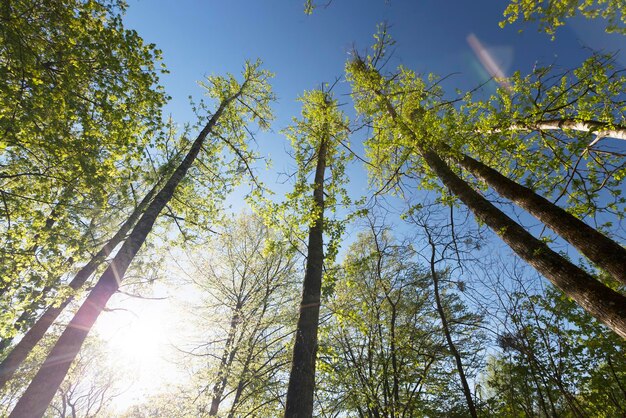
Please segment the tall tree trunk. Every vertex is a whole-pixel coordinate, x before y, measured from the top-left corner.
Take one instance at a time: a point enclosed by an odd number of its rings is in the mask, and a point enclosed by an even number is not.
[[[606,286],[581,269],[550,249],[546,244],[533,236],[477,192],[466,182],[457,176],[435,152],[425,149],[418,144],[417,148],[426,162],[440,179],[474,214],[480,221],[484,223],[500,236],[518,256],[527,262],[594,317],[605,324],[619,335],[626,339],[626,297]]]
[[[401,119],[390,101],[379,91],[374,92],[383,99],[387,113],[414,142],[415,148],[427,164],[448,189],[462,201],[480,221],[484,223],[500,236],[503,241],[521,258],[533,267],[580,306],[619,335],[626,340],[626,297],[608,287],[549,248],[544,242],[540,241],[496,207],[453,172],[447,164],[433,151],[424,147],[415,133]]]
[[[307,259],[303,287],[302,299],[296,331],[294,350],[286,401],[285,418],[305,418],[312,417],[315,385],[315,365],[317,349],[317,334],[318,330],[324,255],[323,246],[324,194],[324,178],[326,165],[327,139],[323,137],[319,147],[314,182],[313,201],[318,215],[309,231]]]
[[[89,331],[113,294],[117,291],[127,269],[146,239],[161,211],[171,199],[177,187],[198,155],[207,136],[212,130],[227,106],[242,93],[241,88],[237,93],[221,102],[217,110],[200,133],[186,156],[145,211],[111,263],[102,275],[53,348],[29,386],[16,405],[10,416],[12,418],[38,418],[42,416],[64,378],[72,362],[78,353]]]
[[[621,283],[626,284],[626,249],[620,245],[553,203],[528,188],[523,186],[501,174],[496,170],[466,155],[458,157],[452,156],[456,161],[475,176],[483,180],[499,194],[515,203],[527,211],[571,244],[594,263],[608,272]]]
[[[49,306],[44,313],[33,325],[0,364],[0,389],[11,379],[15,372],[61,313],[73,300],[75,296],[71,295],[57,306]],[[92,258],[88,263],[79,270],[68,285],[72,290],[77,291],[82,288],[85,283],[98,267],[125,238],[143,212],[157,192],[160,182],[156,183],[138,205],[116,233]]]
[[[428,238],[429,244],[431,248],[430,269],[431,276],[433,281],[433,285],[436,305],[437,310],[442,323],[442,326],[448,347],[454,358],[468,408],[470,414],[473,418],[477,418],[478,416],[474,401],[465,373],[461,356],[452,338],[451,332],[445,310],[441,300],[439,289],[439,277],[435,267],[436,248],[429,231],[425,227]]]

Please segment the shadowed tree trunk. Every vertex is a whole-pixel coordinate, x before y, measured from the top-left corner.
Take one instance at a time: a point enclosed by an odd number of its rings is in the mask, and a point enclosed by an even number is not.
[[[528,188],[523,186],[501,174],[496,170],[466,155],[458,157],[452,156],[458,163],[474,175],[484,181],[500,195],[512,201],[527,211],[571,244],[594,263],[608,272],[621,283],[626,284],[626,249],[620,245],[553,203]]]
[[[195,141],[186,156],[170,177],[164,186],[147,208],[109,266],[102,275],[53,348],[29,386],[16,405],[10,416],[12,418],[38,418],[42,416],[70,367],[89,331],[113,294],[117,291],[127,269],[146,239],[160,213],[170,200],[179,184],[198,155],[207,136],[212,130],[227,106],[241,95],[245,82],[234,95],[223,100]]]
[[[0,389],[11,379],[15,372],[61,313],[74,298],[72,294],[57,306],[49,306],[44,313],[33,325],[0,364]],[[70,288],[75,291],[81,289],[85,283],[98,267],[125,238],[129,232],[157,192],[160,183],[157,183],[147,194],[116,233],[98,252],[88,263],[79,270],[69,284]]]
[[[303,418],[312,417],[315,381],[315,363],[317,351],[317,334],[318,330],[324,255],[323,246],[324,198],[324,176],[326,165],[327,139],[322,137],[317,154],[317,164],[315,173],[313,197],[315,210],[318,215],[309,231],[307,260],[303,286],[302,301],[300,307],[300,313],[296,330],[294,350],[286,401],[285,418]]]

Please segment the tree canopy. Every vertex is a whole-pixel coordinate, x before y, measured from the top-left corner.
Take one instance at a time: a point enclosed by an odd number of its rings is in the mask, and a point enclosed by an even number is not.
[[[222,52],[252,54],[266,35],[232,21],[226,3],[201,27],[212,35],[200,39],[193,15],[202,5],[176,10],[190,21],[160,50],[129,25],[143,27],[123,0],[9,0],[0,5],[0,415],[13,418],[193,416],[258,417],[610,417],[626,415],[626,251],[624,231],[626,160],[626,82],[622,55],[615,51],[568,51],[545,63],[545,51],[526,48],[511,72],[495,49],[473,32],[461,34],[489,77],[441,73],[452,61],[406,52],[440,36],[438,25],[458,37],[452,9],[450,22],[435,22],[427,28],[434,37],[411,44],[393,21],[379,25],[369,50],[350,21],[332,26],[334,12],[345,17],[347,3],[306,1],[297,6],[297,26],[286,21],[263,29],[276,35],[267,57],[277,77],[258,60],[246,60],[239,74],[232,74]],[[520,20],[551,36],[545,41],[560,48],[572,40],[560,29],[578,16],[599,22],[612,37],[624,35],[626,8],[621,0],[531,2],[513,0],[498,11],[502,33],[519,38],[505,27]],[[294,51],[281,48],[300,27],[318,30],[310,39],[298,38],[313,57],[324,42],[343,45],[345,57],[310,68],[316,82],[306,85],[277,58],[291,54],[289,65],[305,74]],[[171,46],[200,57],[210,47],[205,77],[198,84],[202,99],[192,97],[182,117],[171,78],[185,73]],[[356,21],[381,7],[432,13],[426,6],[380,2],[349,11]],[[171,58],[175,74],[168,74],[162,57]],[[140,391],[144,364],[152,373]],[[348,26],[352,48],[339,39]],[[396,18],[404,23],[424,17],[408,14]],[[237,48],[244,37],[254,48]],[[124,330],[123,319],[140,327]],[[142,30],[154,38],[152,22]],[[223,23],[240,29],[236,37]]]

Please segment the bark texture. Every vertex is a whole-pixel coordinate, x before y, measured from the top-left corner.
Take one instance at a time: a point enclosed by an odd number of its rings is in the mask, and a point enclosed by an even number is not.
[[[172,197],[177,187],[198,155],[207,136],[212,130],[227,106],[241,94],[241,89],[238,93],[224,100],[200,133],[186,156],[170,177],[163,188],[149,205],[109,266],[102,275],[53,348],[29,386],[16,405],[9,418],[40,418],[44,413],[65,376],[92,326],[110,298],[117,290],[132,260],[146,239],[160,213]]]
[[[596,265],[605,270],[621,283],[626,284],[626,249],[617,243],[558,206],[526,187],[519,184],[503,175],[496,170],[466,155],[455,159],[461,166],[486,183],[502,196],[512,201],[527,211],[571,244]]]
[[[296,332],[292,363],[287,394],[285,414],[285,418],[310,418],[313,414],[313,408],[315,381],[315,365],[317,349],[317,337],[321,296],[321,287],[323,271],[323,231],[324,209],[324,176],[326,165],[327,141],[322,139],[319,148],[314,183],[313,199],[319,214],[309,232],[308,243],[308,250],[301,305]]]
[[[423,148],[418,145],[418,149],[425,161],[446,186],[468,207],[479,220],[491,228],[515,253],[532,266],[565,294],[576,302],[584,309],[619,335],[626,340],[626,297],[603,284],[581,269],[550,249],[546,244],[533,236],[471,187],[468,183],[457,176],[450,168],[435,152]]]

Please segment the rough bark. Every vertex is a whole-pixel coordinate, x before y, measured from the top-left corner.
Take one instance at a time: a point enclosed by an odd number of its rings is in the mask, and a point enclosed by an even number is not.
[[[500,195],[511,200],[519,206],[526,210],[568,242],[599,267],[605,270],[621,283],[626,284],[626,249],[617,243],[588,225],[574,216],[528,188],[521,185],[503,175],[496,170],[466,155],[454,158],[462,167],[484,181]]]
[[[473,213],[481,221],[491,228],[519,256],[533,267],[580,306],[619,335],[626,340],[626,296],[611,289],[549,248],[546,244],[533,236],[471,187],[468,183],[457,176],[437,154],[418,145],[418,150],[426,162],[440,179]]]
[[[227,106],[241,94],[241,89],[236,94],[224,100],[195,140],[186,156],[170,177],[164,186],[147,208],[109,266],[102,275],[55,345],[31,383],[18,402],[9,418],[40,418],[44,413],[77,354],[89,331],[113,294],[117,291],[127,269],[151,230],[159,214],[170,200],[179,184],[198,155],[207,136],[212,130]]]
[[[64,309],[75,298],[72,294],[57,306],[49,306],[41,317],[37,320],[0,364],[0,388],[4,387],[33,349]],[[127,235],[156,193],[158,189],[158,182],[146,195],[112,238],[104,245],[88,263],[79,270],[68,285],[72,290],[77,291],[82,288],[85,283],[98,267],[110,254]]]
[[[324,176],[326,165],[327,142],[323,138],[319,146],[314,183],[313,200],[319,214],[314,224],[309,230],[307,259],[299,317],[296,330],[294,350],[286,401],[285,418],[307,418],[312,417],[314,396],[315,378],[315,365],[317,349],[317,336],[321,296],[321,287],[323,271],[323,230],[324,208]]]

